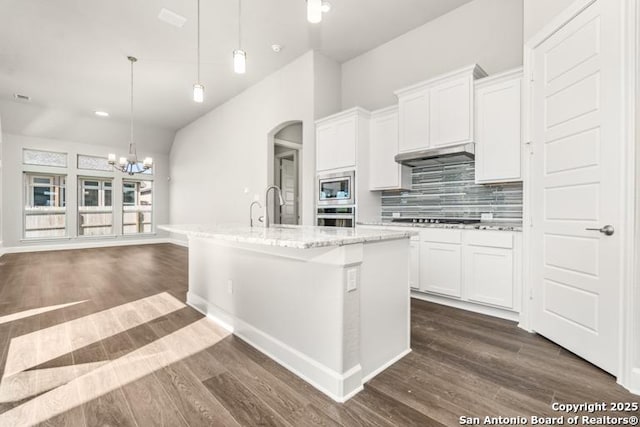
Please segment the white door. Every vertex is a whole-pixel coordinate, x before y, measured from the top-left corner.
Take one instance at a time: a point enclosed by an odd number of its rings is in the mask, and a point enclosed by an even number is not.
[[[284,205],[279,207],[280,211],[280,224],[298,224],[297,199],[297,176],[295,155],[293,155],[289,158],[280,158],[280,181],[282,193],[285,203]]]
[[[534,301],[533,329],[607,371],[616,375],[618,368],[618,323],[620,283],[620,231],[621,135],[621,77],[619,0],[597,0],[533,50],[532,117],[533,156],[532,165],[532,265]],[[608,224],[616,228],[613,236],[597,230]]]

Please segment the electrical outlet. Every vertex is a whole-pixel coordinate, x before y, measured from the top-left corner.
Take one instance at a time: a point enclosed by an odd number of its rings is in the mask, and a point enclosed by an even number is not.
[[[357,269],[353,268],[347,271],[347,292],[355,291],[357,288]]]
[[[232,280],[228,280],[227,284],[228,292],[229,294],[233,294],[233,282]]]

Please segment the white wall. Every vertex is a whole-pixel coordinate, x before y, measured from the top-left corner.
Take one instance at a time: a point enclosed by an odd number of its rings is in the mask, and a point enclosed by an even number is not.
[[[3,133],[2,138],[2,192],[2,226],[3,244],[5,248],[39,245],[65,245],[76,244],[82,241],[87,242],[87,238],[77,238],[76,226],[77,222],[77,176],[90,176],[92,172],[76,170],[76,154],[82,154],[106,157],[109,152],[126,153],[121,147],[105,146]],[[23,182],[22,152],[24,148],[68,153],[68,168],[49,168],[54,172],[67,175],[67,228],[70,239],[30,242],[22,242]],[[168,223],[168,156],[162,153],[138,150],[141,157],[152,156],[154,160],[154,191],[153,196],[155,224]],[[122,197],[118,193],[123,174],[118,172],[100,172],[99,175],[114,175],[114,215],[118,215],[117,202]],[[104,240],[110,241],[131,239],[131,237],[105,238],[90,237],[93,242]],[[166,235],[161,230],[157,235]]]
[[[273,155],[273,145],[271,139],[278,126],[290,121],[301,121],[303,125],[303,147],[301,159],[302,209],[302,221],[309,224],[313,222],[313,199],[315,160],[313,81],[314,53],[310,51],[227,102],[178,131],[170,153],[170,221],[175,224],[186,223],[203,223],[248,222],[249,205],[255,196],[264,201],[264,190],[268,183],[273,180],[273,161],[268,158]]]
[[[0,99],[0,114],[3,119],[3,132],[19,135],[68,141],[72,141],[96,145],[121,146],[125,151],[128,147],[130,127],[129,117],[117,117],[101,118],[96,116],[90,111],[83,114],[73,111],[67,111],[56,108],[43,106],[33,103],[18,102],[10,100]],[[155,152],[168,153],[175,135],[174,131],[146,125],[135,119],[134,136],[138,149]]]
[[[524,35],[524,43],[528,40],[540,30],[557,15],[570,6],[570,4],[575,0],[524,0],[524,25],[523,29]]]
[[[393,91],[469,64],[478,63],[490,74],[516,67],[522,64],[523,0],[475,0],[448,13],[349,61],[342,64],[342,109],[358,106],[371,110],[387,106],[396,102]]]

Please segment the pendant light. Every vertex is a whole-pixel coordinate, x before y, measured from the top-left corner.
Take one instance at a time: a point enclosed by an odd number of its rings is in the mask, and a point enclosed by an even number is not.
[[[130,107],[130,132],[129,151],[127,157],[120,157],[116,167],[116,155],[112,153],[108,155],[108,162],[111,166],[124,173],[131,175],[144,172],[152,167],[153,161],[151,157],[145,157],[141,165],[139,161],[138,162],[136,147],[133,137],[133,98],[134,90],[133,67],[135,62],[137,62],[137,58],[130,56],[126,57],[130,62],[131,66]]]
[[[233,51],[233,60],[234,72],[238,74],[244,74],[246,71],[246,53],[241,47],[242,36],[241,29],[241,0],[238,0],[238,49]]]
[[[193,101],[199,103],[203,103],[204,99],[204,86],[200,82],[200,0],[197,0],[197,81],[193,87]]]
[[[307,0],[307,18],[308,22],[313,23],[317,23],[321,22],[322,18],[322,0]]]

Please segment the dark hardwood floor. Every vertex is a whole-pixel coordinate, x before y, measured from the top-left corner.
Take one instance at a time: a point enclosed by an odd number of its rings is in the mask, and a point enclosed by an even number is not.
[[[187,287],[187,249],[167,244],[3,255],[0,262],[0,426],[37,424],[63,426],[144,426],[257,425],[290,426],[318,425],[369,426],[459,426],[459,417],[509,416],[563,416],[551,409],[552,402],[631,402],[640,400],[616,384],[614,378],[545,339],[518,329],[514,323],[416,300],[412,301],[412,353],[369,382],[363,391],[345,404],[337,404],[291,373],[238,338],[229,335],[183,304]]]

